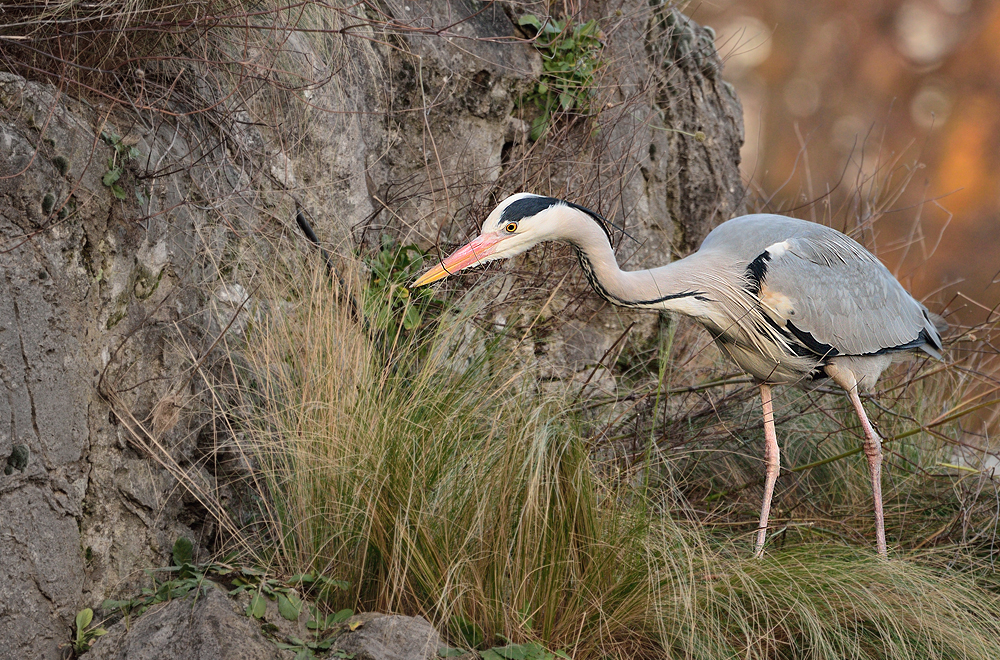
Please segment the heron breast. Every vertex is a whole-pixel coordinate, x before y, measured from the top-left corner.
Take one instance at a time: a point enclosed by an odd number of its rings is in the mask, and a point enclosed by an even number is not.
[[[784,328],[789,320],[793,320],[796,315],[795,307],[789,297],[764,285],[760,289],[759,299],[763,310],[778,326]]]

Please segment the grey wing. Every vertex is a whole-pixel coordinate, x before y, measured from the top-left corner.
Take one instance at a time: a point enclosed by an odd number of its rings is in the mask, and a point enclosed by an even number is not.
[[[940,338],[930,315],[922,305],[911,297],[880,261],[851,239],[829,228],[820,235],[790,238],[769,247],[751,263],[746,273],[751,286],[755,287],[764,312],[797,345],[818,356],[879,354],[919,349],[939,359],[941,347]]]

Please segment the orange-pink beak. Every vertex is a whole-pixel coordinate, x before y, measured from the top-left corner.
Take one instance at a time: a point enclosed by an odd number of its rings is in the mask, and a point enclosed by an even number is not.
[[[412,284],[411,288],[419,287],[437,281],[466,268],[483,263],[485,259],[495,252],[497,246],[504,237],[498,234],[481,235],[449,256],[437,265],[426,272]]]

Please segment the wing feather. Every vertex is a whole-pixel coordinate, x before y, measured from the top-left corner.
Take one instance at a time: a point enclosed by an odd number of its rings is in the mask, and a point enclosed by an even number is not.
[[[831,346],[841,355],[868,355],[917,348],[925,337],[940,348],[937,332],[925,315],[923,306],[911,297],[880,261],[851,239],[830,228],[824,235],[792,237],[785,240],[780,254],[769,262],[762,288],[762,298],[779,295],[788,299],[790,309],[778,321],[792,322],[800,330],[808,333],[819,343]]]

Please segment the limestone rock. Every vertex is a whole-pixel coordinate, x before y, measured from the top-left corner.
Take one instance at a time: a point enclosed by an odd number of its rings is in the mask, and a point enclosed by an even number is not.
[[[101,391],[103,383],[123,392],[125,407],[141,424],[160,400],[173,396],[185,409],[197,409],[197,393],[182,376],[191,353],[175,350],[178,338],[196,351],[204,349],[202,329],[189,321],[204,305],[193,283],[206,275],[203,238],[214,233],[204,214],[185,204],[182,194],[200,175],[197,168],[155,180],[140,210],[131,172],[123,168],[121,181],[128,184],[127,200],[118,200],[102,181],[114,148],[100,136],[130,132],[96,119],[93,107],[58,94],[53,88],[0,72],[0,390],[0,465],[0,557],[0,634],[11,657],[60,659],[77,611],[109,597],[112,588],[131,589],[145,567],[164,565],[174,540],[181,535],[197,539],[212,528],[199,504],[186,498],[175,477],[133,446],[134,437],[119,421]],[[212,477],[196,466],[194,433],[200,417],[187,415],[158,434],[167,461],[208,484]],[[163,128],[129,136],[150,161],[175,160],[187,150],[184,131]],[[144,212],[150,214],[142,223],[129,219]]]
[[[354,660],[430,660],[437,657],[437,653],[442,644],[439,634],[425,619],[418,617],[365,613],[351,618],[347,624],[361,623],[357,630],[345,632],[338,637],[331,648],[335,651],[341,650],[354,655]]]
[[[106,635],[100,637],[85,657],[89,660],[174,660],[181,658],[188,660],[286,660],[293,655],[289,652],[280,650],[260,633],[259,624],[238,610],[222,589],[209,583],[206,593],[195,599],[189,597],[165,603],[130,622],[121,621],[111,627]]]

